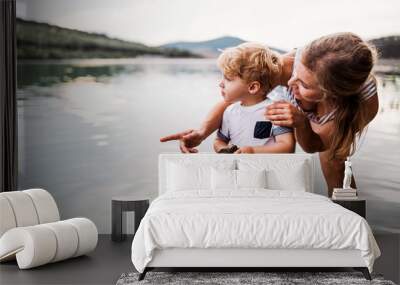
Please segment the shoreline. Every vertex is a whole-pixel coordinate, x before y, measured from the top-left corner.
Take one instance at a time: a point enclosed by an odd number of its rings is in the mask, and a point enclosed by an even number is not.
[[[373,70],[376,74],[393,75],[400,75],[400,59],[379,59],[376,64]]]
[[[108,65],[123,65],[127,63],[141,63],[149,59],[152,60],[160,60],[165,61],[169,63],[175,60],[181,62],[186,60],[205,61],[211,61],[214,59],[207,58],[203,58],[175,57],[177,58],[158,56],[137,56],[139,57],[109,58],[81,58],[59,59],[17,59],[17,63],[22,65],[27,64],[50,64],[54,65],[61,64],[59,65],[68,64],[78,64],[83,62],[88,64],[93,63]],[[400,75],[400,59],[379,59],[375,66],[373,70],[376,74],[391,75]]]

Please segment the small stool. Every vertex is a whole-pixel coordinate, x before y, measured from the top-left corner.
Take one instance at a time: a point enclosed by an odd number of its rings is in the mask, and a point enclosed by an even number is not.
[[[126,239],[126,234],[122,234],[122,218],[123,212],[130,211],[134,211],[135,215],[135,233],[138,228],[141,220],[144,216],[149,206],[150,196],[142,195],[131,195],[127,196],[118,196],[112,198],[112,241],[122,241]]]

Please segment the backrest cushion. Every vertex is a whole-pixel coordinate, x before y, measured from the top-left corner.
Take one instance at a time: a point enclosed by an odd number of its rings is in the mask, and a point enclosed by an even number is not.
[[[217,191],[220,190],[226,190],[230,191],[232,190],[236,190],[237,186],[237,183],[236,170],[228,169],[217,169],[213,167],[212,169],[211,167],[211,190]]]
[[[201,155],[192,154],[190,155],[175,155],[165,156],[164,160],[162,155],[160,158],[159,168],[160,176],[160,189],[164,189],[160,192],[171,191],[200,190],[207,190],[211,189],[211,168],[220,169],[235,169],[235,161],[232,159],[225,159],[224,156],[220,155],[211,160]]]
[[[0,237],[6,232],[10,229],[17,227],[15,217],[10,203],[6,197],[0,193]]]
[[[199,165],[191,165],[178,163],[174,162],[170,162],[168,168],[168,182],[167,187],[169,191],[182,191],[196,189],[206,189],[210,188],[210,167]]]
[[[219,169],[211,168],[211,190],[217,191],[222,190],[232,191],[251,188],[252,189],[256,188],[259,189],[263,188],[267,188],[266,172],[264,169],[260,170],[237,170],[223,169]]]
[[[235,177],[236,188],[237,186],[237,178],[240,171],[243,171],[240,180],[240,188],[249,188],[243,185],[261,186],[260,185],[266,184],[265,188],[269,189],[282,190],[305,191],[313,192],[314,162],[311,154],[218,154],[212,153],[190,154],[173,154],[160,154],[159,159],[159,195],[168,191],[201,190],[206,189],[206,190],[229,187],[232,185],[232,177]],[[225,173],[221,170],[239,170],[239,172],[234,174],[229,172]],[[258,178],[253,175],[259,175]],[[259,178],[263,176],[266,178]]]
[[[237,171],[236,169],[237,189],[239,190],[244,188],[246,189],[251,188],[255,188],[259,189],[264,188],[264,189],[268,187],[267,178],[267,172],[265,169],[255,170],[246,170],[238,169]]]
[[[40,189],[28,189],[30,190],[4,192],[0,193],[0,212],[1,216],[0,229],[0,236],[10,229],[16,227],[30,226],[45,223],[59,221],[60,219],[58,208],[52,196],[46,190]]]
[[[28,194],[34,203],[37,215],[39,220],[39,224],[54,222],[59,221],[60,217],[57,205],[54,199],[51,194],[47,191],[43,189],[29,189],[21,192]]]
[[[239,170],[266,170],[267,178],[267,188],[273,190],[303,191],[307,191],[312,192],[313,185],[312,180],[312,164],[311,159],[306,159],[294,156],[278,159],[273,159],[265,157],[258,157],[250,160],[238,158],[237,165]]]

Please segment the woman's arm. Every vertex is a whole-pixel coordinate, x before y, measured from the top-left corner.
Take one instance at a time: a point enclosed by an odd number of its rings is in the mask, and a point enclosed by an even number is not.
[[[325,123],[324,125],[312,124],[305,115],[289,102],[280,101],[270,105],[267,107],[266,116],[273,124],[281,126],[293,127],[295,131],[295,136],[297,141],[303,149],[305,151],[309,153],[319,152],[323,152],[329,149],[330,145],[330,139],[334,130],[334,126],[332,121]],[[366,125],[376,116],[379,106],[378,95],[376,94],[363,103],[366,110]]]
[[[303,123],[294,128],[296,140],[305,152],[309,153],[322,152],[328,148],[329,140],[329,135],[331,128],[324,128],[324,132],[316,133],[313,129],[309,120],[307,118]]]
[[[220,127],[222,121],[222,117],[225,109],[231,104],[223,101],[216,104],[208,114],[201,126],[199,130],[190,129],[190,130],[163,137],[159,140],[162,142],[165,142],[173,140],[180,140],[180,148],[182,152],[187,153],[196,152],[198,151],[194,148],[202,143],[201,142],[205,139],[216,130]]]
[[[303,149],[305,151],[309,153],[325,151],[329,145],[329,136],[332,128],[324,126],[325,127],[317,132],[313,129],[309,120],[304,113],[299,110],[289,102],[281,101],[272,104],[267,107],[266,117],[275,125],[294,128],[295,136],[297,141]]]

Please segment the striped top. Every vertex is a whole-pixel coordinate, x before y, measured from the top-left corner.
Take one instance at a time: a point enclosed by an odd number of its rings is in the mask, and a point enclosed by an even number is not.
[[[292,88],[288,88],[287,93],[287,100],[289,101],[300,110],[308,117],[310,121],[322,125],[330,121],[334,118],[337,109],[335,109],[328,113],[320,116],[311,111],[306,111],[302,109],[298,104],[297,100],[296,100],[292,91]],[[372,97],[377,94],[377,85],[374,77],[370,76],[361,88],[360,95],[362,101],[367,101]],[[294,76],[295,68],[301,57],[301,47],[296,50],[292,76]]]

